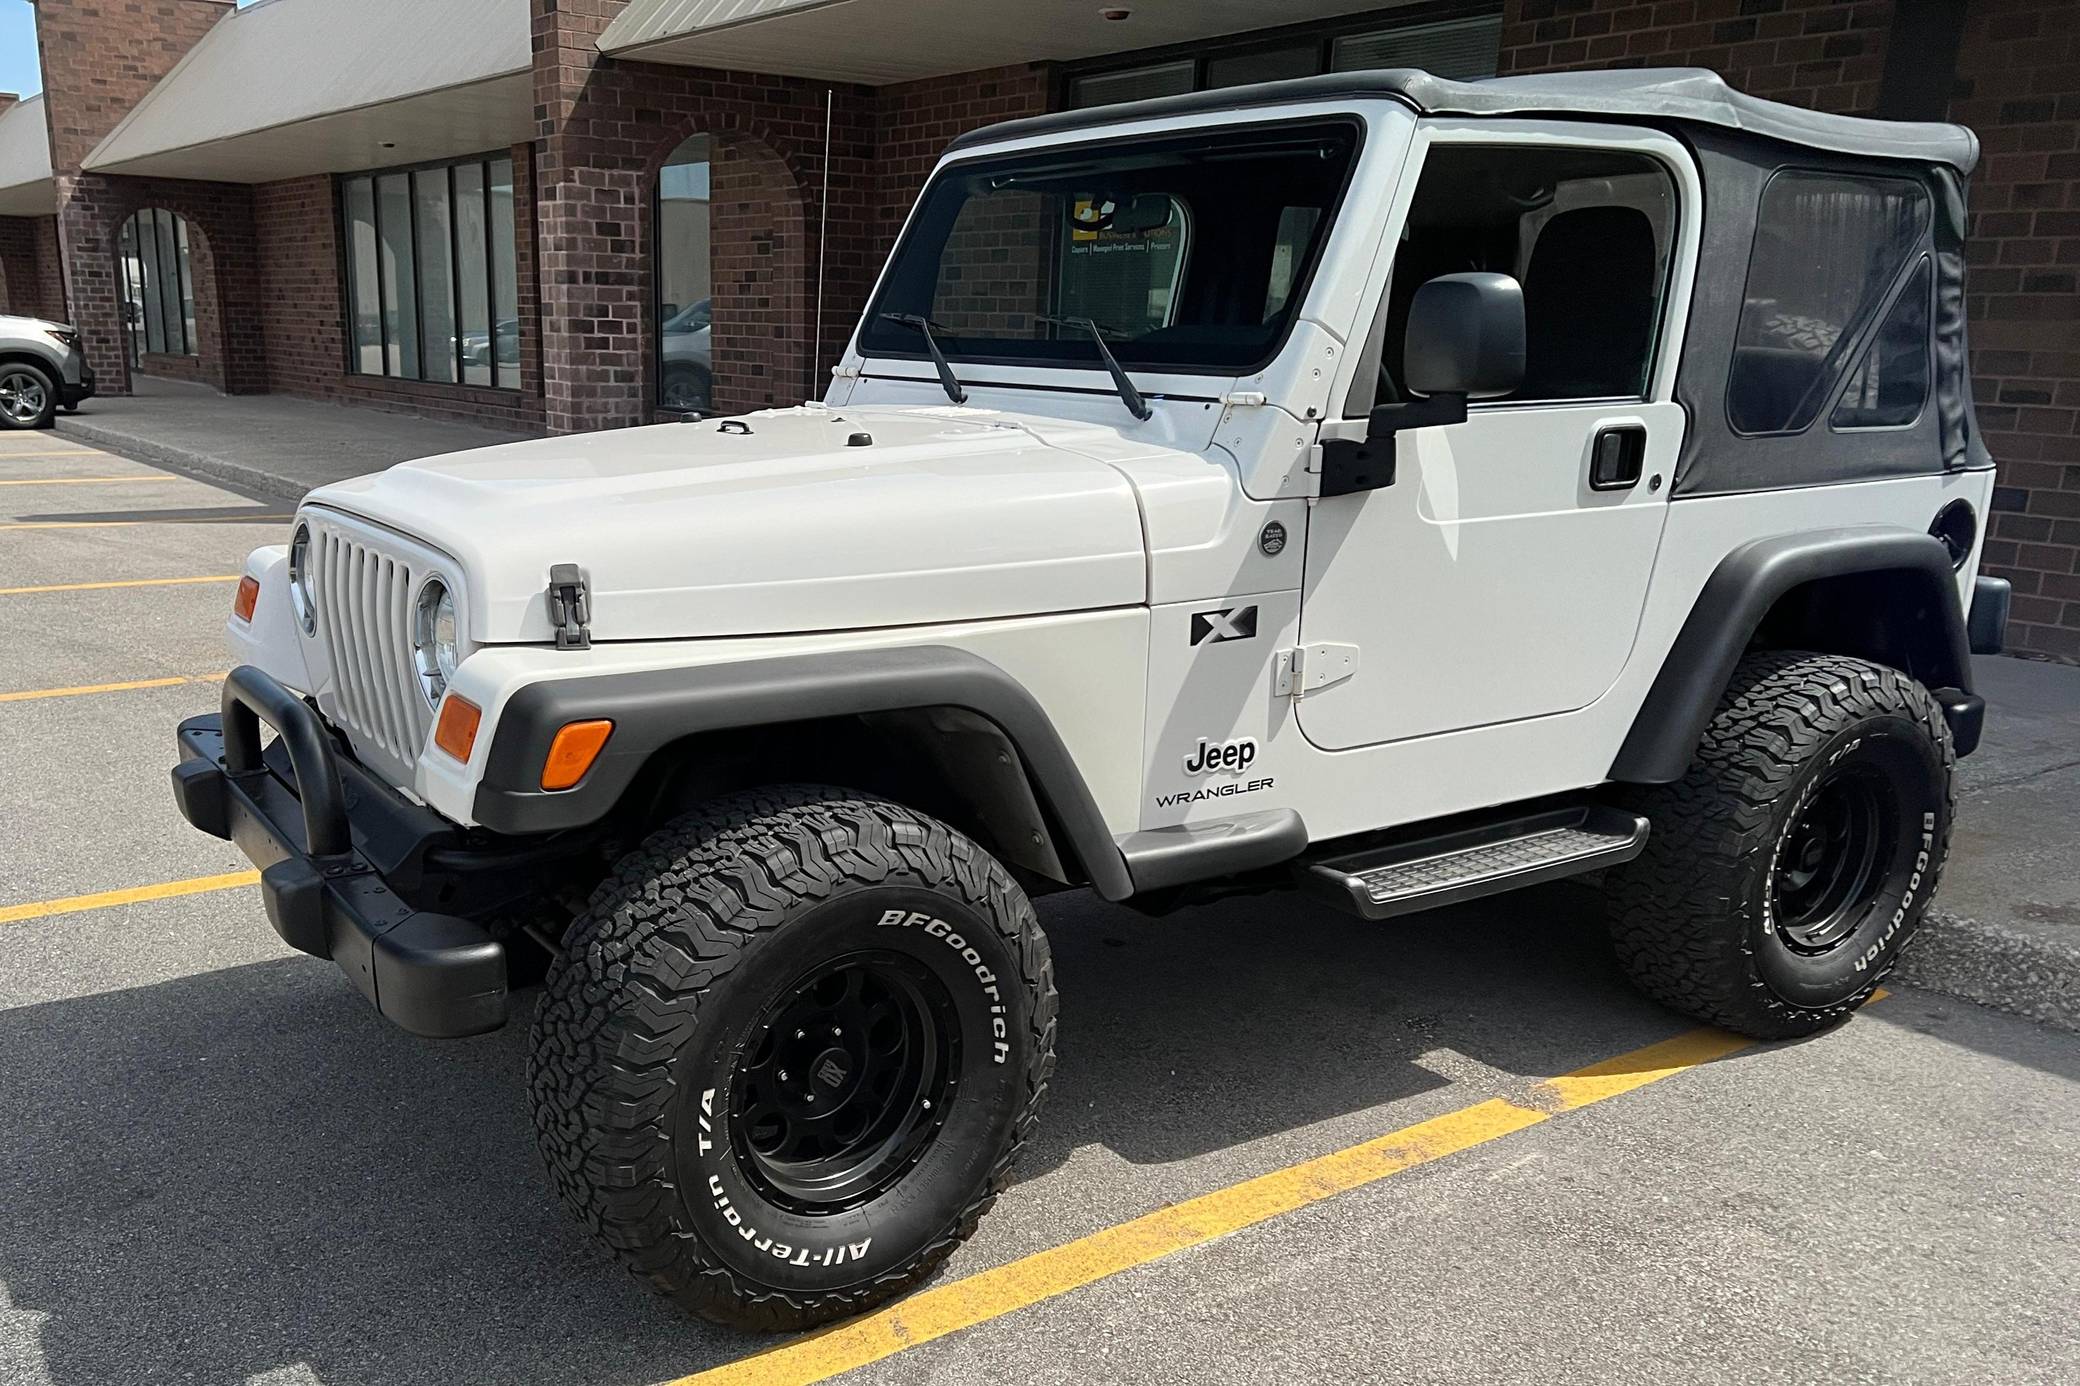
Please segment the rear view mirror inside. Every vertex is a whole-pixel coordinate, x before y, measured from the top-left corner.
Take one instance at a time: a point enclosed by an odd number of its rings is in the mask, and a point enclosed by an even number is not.
[[[1167,194],[1154,193],[1138,195],[1123,202],[1107,198],[1080,199],[1072,205],[1069,219],[1074,230],[1086,232],[1109,232],[1115,235],[1132,236],[1145,235],[1168,226],[1172,218],[1173,202]]]

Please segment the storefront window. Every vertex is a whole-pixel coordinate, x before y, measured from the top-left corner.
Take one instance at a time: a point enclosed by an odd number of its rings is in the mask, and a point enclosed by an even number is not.
[[[341,201],[347,262],[350,370],[358,374],[517,389],[520,359],[512,160],[507,155],[343,178]]]
[[[198,354],[187,220],[163,208],[146,208],[125,219],[118,233],[118,265],[126,343],[131,364],[138,364],[145,353],[194,356]]]
[[[658,404],[665,409],[683,412],[705,412],[712,408],[712,295],[710,188],[710,141],[706,135],[694,135],[680,144],[660,172],[657,194],[657,356]]]

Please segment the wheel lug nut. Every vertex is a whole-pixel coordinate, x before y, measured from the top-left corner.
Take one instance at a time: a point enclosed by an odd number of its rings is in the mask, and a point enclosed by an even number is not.
[[[926,1110],[930,1110],[932,1105],[931,1101],[925,1098],[922,1102],[922,1109]]]
[[[789,1077],[788,1072],[784,1069],[778,1071],[778,1079],[783,1082],[787,1081]]]
[[[801,1039],[805,1037],[805,1031],[801,1029],[797,1029],[794,1033],[794,1038]]]
[[[842,1028],[834,1025],[831,1031],[833,1038],[842,1037]]]

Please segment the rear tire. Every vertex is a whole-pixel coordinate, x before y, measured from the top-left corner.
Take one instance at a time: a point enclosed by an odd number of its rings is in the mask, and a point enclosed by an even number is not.
[[[563,1200],[629,1267],[686,1308],[727,1326],[796,1330],[862,1311],[917,1284],[978,1226],[1034,1126],[1052,1068],[1056,1005],[1048,947],[1025,895],[996,860],[951,828],[896,804],[834,788],[785,786],[722,798],[652,834],[596,891],[552,967],[533,1027],[529,1080],[539,1147]]]
[[[1837,1022],[1868,1000],[1918,926],[1946,857],[1952,814],[1954,757],[1947,726],[1929,691],[1899,670],[1843,656],[1800,652],[1761,652],[1741,661],[1681,782],[1640,792],[1630,802],[1650,818],[1651,835],[1642,855],[1607,878],[1610,930],[1619,959],[1641,991],[1685,1014],[1759,1039],[1808,1035]]]

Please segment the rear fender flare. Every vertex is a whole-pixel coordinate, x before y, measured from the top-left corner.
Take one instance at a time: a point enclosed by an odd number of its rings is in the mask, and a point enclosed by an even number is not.
[[[1803,584],[1831,578],[1885,574],[1926,598],[1937,623],[1925,667],[1909,670],[1930,687],[1970,695],[1970,668],[1965,618],[1948,549],[1930,534],[1884,527],[1857,527],[1775,536],[1741,545],[1722,559],[1703,586],[1609,771],[1611,781],[1659,785],[1682,779],[1736,665],[1777,603]]]

